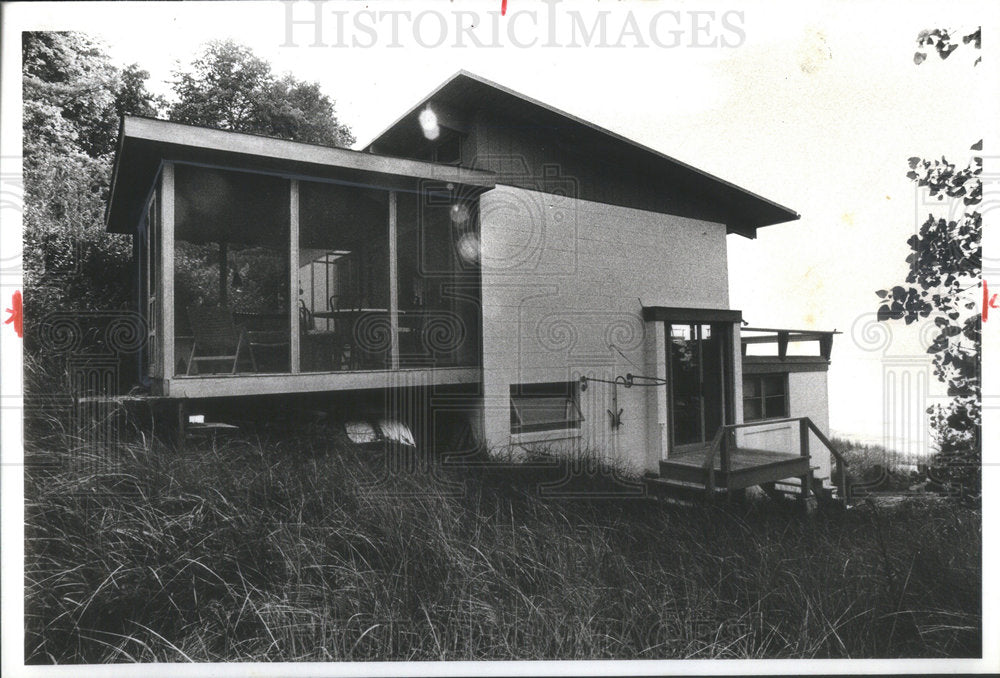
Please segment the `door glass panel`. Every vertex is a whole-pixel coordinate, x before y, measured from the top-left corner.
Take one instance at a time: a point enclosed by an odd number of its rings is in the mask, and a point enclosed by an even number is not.
[[[702,443],[712,438],[723,423],[724,398],[723,343],[724,332],[713,331],[709,324],[670,325],[669,355],[671,388],[671,418],[674,447]]]
[[[703,440],[700,378],[701,358],[696,325],[672,325],[669,349],[670,370],[672,385],[672,416],[674,445],[692,444]]]
[[[702,362],[702,386],[704,417],[705,423],[704,440],[712,440],[723,423],[724,401],[723,348],[723,339],[724,333],[720,331],[712,332],[712,327],[708,325],[702,325],[700,339]]]

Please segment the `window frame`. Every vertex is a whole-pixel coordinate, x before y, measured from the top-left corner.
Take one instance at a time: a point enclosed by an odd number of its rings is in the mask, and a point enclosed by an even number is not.
[[[759,422],[765,422],[771,420],[788,418],[790,414],[789,380],[787,372],[763,372],[765,373],[743,374],[743,392],[742,397],[743,417],[744,423]],[[765,395],[764,382],[769,379],[777,379],[782,386],[781,395],[783,402],[782,412],[774,415],[769,415],[767,405],[767,398],[776,398],[775,394]],[[752,418],[748,416],[747,405],[748,401],[758,402],[761,416]],[[756,380],[759,394],[755,396],[747,396],[746,380]]]
[[[517,436],[558,433],[572,435],[579,435],[585,418],[579,404],[580,391],[578,382],[547,382],[543,383],[527,383],[511,384],[509,389],[510,425],[511,436]],[[565,404],[565,414],[561,419],[535,423],[523,423],[523,406],[534,400],[538,401],[543,400],[563,400]]]

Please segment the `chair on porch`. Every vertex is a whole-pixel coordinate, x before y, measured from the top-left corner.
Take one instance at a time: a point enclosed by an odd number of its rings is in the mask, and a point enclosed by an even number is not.
[[[346,293],[331,295],[328,300],[328,307],[331,312],[344,312],[333,319],[336,349],[334,356],[334,369],[340,370],[344,369],[351,370],[360,369],[363,362],[361,352],[356,344],[354,334],[355,324],[364,306],[364,300],[362,296],[357,294]]]
[[[337,333],[331,330],[318,329],[315,316],[302,299],[299,300],[301,369],[307,372],[328,371],[332,370],[340,352]]]
[[[196,366],[205,363],[230,363],[230,374],[236,373],[242,349],[247,342],[246,332],[235,323],[231,310],[224,306],[211,306],[193,305],[187,307],[187,314],[194,339],[186,368],[186,374],[190,375]]]
[[[262,313],[241,313],[237,315],[245,332],[253,373],[269,372],[289,372],[290,349],[289,322],[287,313],[281,311]]]

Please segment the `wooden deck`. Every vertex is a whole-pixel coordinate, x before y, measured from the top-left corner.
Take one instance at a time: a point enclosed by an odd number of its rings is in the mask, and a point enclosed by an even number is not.
[[[791,478],[805,478],[811,475],[810,457],[773,451],[737,448],[728,452],[728,469],[723,470],[721,455],[716,454],[714,458],[714,483],[717,488],[735,490]],[[669,459],[660,462],[660,476],[666,479],[690,483],[707,484],[708,474],[705,465],[709,447],[673,454]]]

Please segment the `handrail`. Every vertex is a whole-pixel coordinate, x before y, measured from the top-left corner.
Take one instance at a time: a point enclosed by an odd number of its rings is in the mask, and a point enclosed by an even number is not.
[[[706,461],[703,467],[707,474],[707,479],[706,484],[707,494],[710,498],[714,495],[715,487],[715,483],[714,460],[716,452],[720,447],[725,427],[723,425],[719,430],[713,439],[706,456]]]
[[[709,448],[706,462],[704,463],[703,468],[707,469],[711,468],[714,462],[715,453],[718,449],[720,445],[723,431],[726,427],[725,425],[721,427],[712,441]]]
[[[847,469],[849,463],[835,447],[825,434],[823,434],[813,421],[806,416],[805,420],[808,426],[817,437],[832,454],[837,461],[837,472],[839,477],[838,488],[842,500],[846,506],[849,499],[849,494],[850,490],[848,482]]]
[[[807,415],[802,417],[791,417],[782,419],[745,422],[738,424],[725,424],[720,427],[709,448],[703,468],[707,472],[710,486],[714,491],[714,465],[715,453],[720,449],[723,436],[729,431],[755,426],[800,423],[800,437],[802,432],[801,425],[803,424],[816,435],[819,440],[832,454],[837,461],[838,487],[842,500],[846,502],[848,491],[847,468],[850,464],[837,449],[829,439]]]
[[[803,417],[806,421],[809,427],[819,439],[830,451],[838,461],[848,467],[849,463],[835,447],[831,441],[821,431],[809,417]]]

